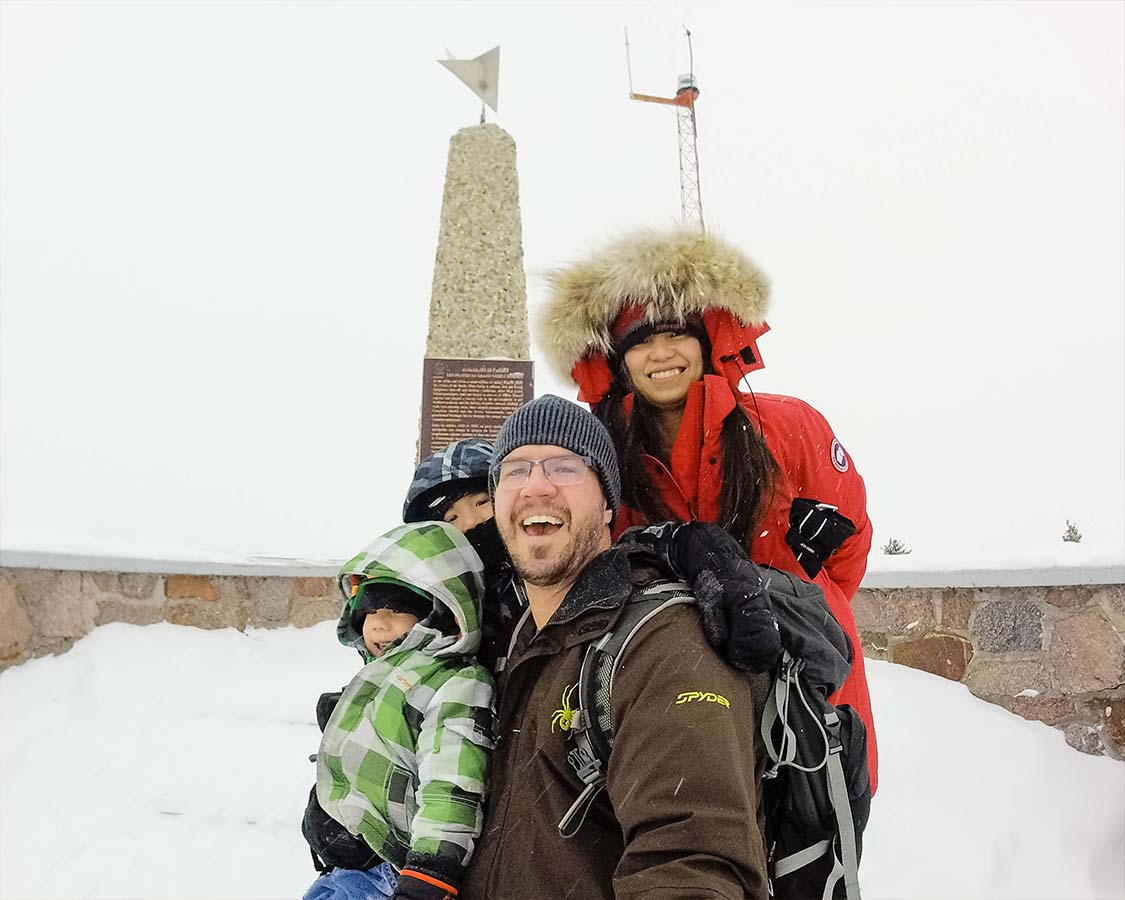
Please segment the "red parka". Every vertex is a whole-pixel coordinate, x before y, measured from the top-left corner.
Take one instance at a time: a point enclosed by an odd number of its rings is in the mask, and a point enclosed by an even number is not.
[[[642,320],[650,324],[701,321],[710,343],[710,368],[712,372],[690,388],[669,468],[654,458],[648,460],[654,480],[671,512],[682,520],[718,520],[722,464],[721,425],[739,403],[762,434],[779,468],[773,495],[764,520],[748,549],[752,560],[808,578],[785,539],[795,498],[806,498],[837,507],[858,529],[825,562],[815,579],[853,646],[853,671],[833,701],[852,705],[866,725],[872,791],[877,785],[877,744],[861,647],[850,603],[863,577],[873,532],[866,512],[864,482],[826,420],[811,405],[790,396],[739,393],[745,375],[763,367],[756,340],[769,329],[765,319],[769,298],[769,279],[738,248],[715,236],[689,228],[669,232],[641,231],[622,237],[583,260],[561,267],[549,275],[549,297],[539,321],[539,343],[559,374],[569,373],[579,386],[579,400],[595,405],[613,388],[615,378],[606,357],[628,327]],[[617,517],[616,530],[642,523],[637,512],[626,508]]]
[[[831,609],[853,643],[853,672],[831,702],[853,706],[867,727],[869,769],[873,793],[877,784],[877,743],[861,648],[850,602],[864,575],[872,538],[872,527],[866,513],[864,482],[824,417],[805,401],[782,395],[758,394],[737,397],[753,422],[758,425],[779,467],[771,504],[748,550],[753,561],[788,571],[808,580],[785,538],[790,522],[790,506],[798,496],[831,504],[856,525],[856,531],[825,563],[813,581],[821,587]],[[681,520],[717,521],[719,515],[722,462],[721,432],[724,420],[735,408],[736,398],[725,378],[711,375],[691,387],[681,427],[671,454],[671,471],[655,457],[647,457],[651,476],[673,516]],[[623,505],[615,522],[615,537],[630,526],[648,523],[637,511]]]

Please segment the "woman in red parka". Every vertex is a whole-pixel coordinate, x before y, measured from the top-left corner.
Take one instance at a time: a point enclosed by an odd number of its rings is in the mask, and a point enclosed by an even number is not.
[[[615,524],[615,536],[631,525],[670,520],[716,522],[745,544],[752,561],[792,572],[819,585],[854,647],[852,674],[831,701],[854,707],[866,725],[872,792],[877,784],[877,747],[862,652],[850,604],[864,574],[873,530],[866,514],[864,482],[826,420],[810,405],[793,397],[741,392],[744,376],[763,365],[755,342],[769,329],[765,322],[769,288],[767,279],[743,253],[713,236],[679,229],[669,233],[646,231],[618,240],[588,259],[554,271],[539,337],[555,368],[577,381],[580,396],[606,424],[619,448],[624,502]]]

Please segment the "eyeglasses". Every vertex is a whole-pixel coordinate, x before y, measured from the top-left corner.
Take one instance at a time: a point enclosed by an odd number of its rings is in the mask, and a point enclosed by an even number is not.
[[[499,464],[496,486],[497,490],[515,490],[523,487],[528,481],[535,466],[539,466],[549,482],[558,487],[575,485],[583,481],[593,461],[591,457],[568,454],[537,460],[517,459],[505,460]]]

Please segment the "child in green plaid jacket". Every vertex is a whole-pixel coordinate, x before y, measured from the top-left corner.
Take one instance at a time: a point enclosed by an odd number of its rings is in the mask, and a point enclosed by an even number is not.
[[[308,900],[361,896],[402,900],[434,900],[456,896],[481,828],[487,762],[494,745],[493,678],[473,657],[480,644],[480,605],[483,591],[481,559],[458,529],[439,521],[403,525],[385,534],[344,566],[338,579],[346,600],[337,631],[340,642],[356,648],[367,663],[344,691],[327,721],[317,758],[316,798],[321,809],[348,831],[338,843],[347,845],[349,836],[362,837],[365,860],[333,855],[334,846],[313,846],[328,867],[338,867],[319,878],[305,895]]]

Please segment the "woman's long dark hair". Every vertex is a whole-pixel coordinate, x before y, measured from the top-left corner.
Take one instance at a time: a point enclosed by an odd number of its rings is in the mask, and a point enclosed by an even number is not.
[[[593,408],[593,412],[607,427],[616,447],[621,475],[623,501],[652,523],[675,519],[649,474],[643,457],[647,454],[669,463],[663,456],[657,421],[657,409],[636,392],[621,358],[616,356],[609,361],[615,377],[609,393]],[[762,435],[741,405],[737,405],[724,422],[721,436],[722,458],[722,486],[718,524],[749,548],[771,499],[778,466]],[[706,374],[714,374],[707,341],[701,341]],[[626,417],[623,401],[631,391],[634,397],[631,417]]]

